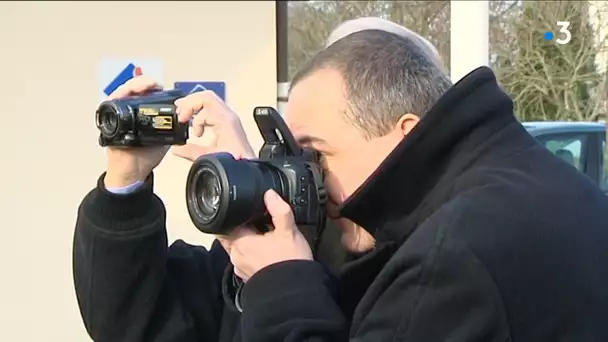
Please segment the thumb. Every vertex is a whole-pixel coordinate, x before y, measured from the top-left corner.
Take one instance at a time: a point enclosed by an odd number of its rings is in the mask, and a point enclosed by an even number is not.
[[[296,228],[293,213],[291,208],[289,204],[282,199],[274,190],[268,190],[264,195],[265,206],[272,218],[272,221],[275,231],[280,232],[291,232]]]
[[[176,146],[172,146],[172,153],[177,156],[188,160],[193,162],[201,156],[205,154],[212,153],[214,148],[201,146],[195,144],[187,143],[186,145]]]

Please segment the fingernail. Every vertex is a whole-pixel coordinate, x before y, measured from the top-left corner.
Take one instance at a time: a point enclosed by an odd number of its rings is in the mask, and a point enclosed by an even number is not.
[[[273,190],[268,190],[267,193],[267,200],[271,203],[275,203],[280,200],[280,196]]]

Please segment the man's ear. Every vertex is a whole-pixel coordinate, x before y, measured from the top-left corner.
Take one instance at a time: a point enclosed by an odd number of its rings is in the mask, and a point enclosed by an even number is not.
[[[408,135],[413,128],[417,125],[420,120],[419,116],[409,113],[400,117],[397,123],[396,128],[404,137]]]

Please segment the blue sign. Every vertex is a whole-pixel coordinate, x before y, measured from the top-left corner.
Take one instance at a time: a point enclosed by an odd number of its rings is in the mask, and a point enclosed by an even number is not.
[[[199,82],[175,82],[174,87],[176,89],[180,89],[188,94],[192,93],[206,90],[210,90],[214,92],[218,97],[225,101],[226,93],[225,86],[225,82],[212,82],[203,81]]]
[[[110,95],[113,92],[120,86],[132,78],[137,74],[141,74],[141,70],[134,65],[133,63],[129,63],[114,79],[112,82],[109,83],[103,91],[106,95]]]

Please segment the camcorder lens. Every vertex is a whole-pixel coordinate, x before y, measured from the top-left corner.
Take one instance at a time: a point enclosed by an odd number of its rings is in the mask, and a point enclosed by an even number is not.
[[[112,138],[119,130],[119,120],[118,115],[113,109],[108,106],[104,106],[99,109],[98,118],[98,125],[101,133],[104,137],[108,138]]]

